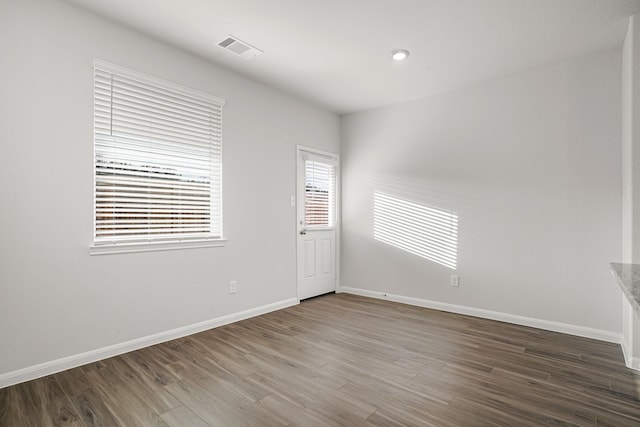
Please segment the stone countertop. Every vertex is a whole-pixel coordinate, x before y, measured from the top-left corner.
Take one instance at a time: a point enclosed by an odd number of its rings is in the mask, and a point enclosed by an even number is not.
[[[632,264],[610,263],[611,271],[616,279],[626,297],[627,297],[637,314],[640,316],[640,264]]]

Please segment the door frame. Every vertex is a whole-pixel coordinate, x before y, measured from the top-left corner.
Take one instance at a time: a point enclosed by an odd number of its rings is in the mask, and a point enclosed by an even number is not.
[[[304,175],[304,163],[302,160],[302,153],[308,153],[331,158],[336,162],[335,193],[336,212],[335,237],[335,292],[338,292],[341,282],[341,265],[340,261],[341,257],[341,170],[340,155],[338,154],[301,145],[296,145],[296,172],[295,177],[296,199],[295,231],[296,249],[296,298],[300,303],[300,270],[301,260],[299,259],[301,251],[301,240],[298,235],[301,229],[300,219],[304,218],[304,185],[299,178]]]

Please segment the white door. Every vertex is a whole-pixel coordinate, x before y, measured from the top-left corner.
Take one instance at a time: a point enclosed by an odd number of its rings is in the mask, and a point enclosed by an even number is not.
[[[298,211],[297,220],[297,276],[298,296],[300,300],[334,291],[336,287],[336,273],[338,214],[337,203],[339,199],[337,194],[338,184],[338,156],[302,147],[298,147],[297,172]]]

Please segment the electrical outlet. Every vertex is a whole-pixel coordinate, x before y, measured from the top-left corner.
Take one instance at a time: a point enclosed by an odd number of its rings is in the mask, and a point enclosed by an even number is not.
[[[459,285],[459,276],[457,275],[451,275],[451,279],[450,279],[452,288],[453,287],[458,287]]]
[[[237,282],[234,280],[229,282],[229,294],[235,294],[237,291]]]

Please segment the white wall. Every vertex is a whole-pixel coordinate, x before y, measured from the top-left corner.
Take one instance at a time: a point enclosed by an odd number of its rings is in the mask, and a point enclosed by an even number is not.
[[[623,191],[622,218],[622,258],[624,263],[640,263],[640,80],[638,76],[640,72],[640,33],[635,26],[635,16],[630,16],[629,23],[622,50],[622,184]],[[640,370],[640,318],[634,310],[626,296],[622,294],[622,346],[628,366]]]
[[[627,31],[622,50],[622,78],[621,82],[622,110],[622,191],[622,262],[627,263],[633,263],[633,225],[634,221],[633,214],[633,160],[634,151],[632,148],[633,105],[632,96],[633,87],[632,82],[634,64],[633,63],[633,50],[634,18],[630,17]]]
[[[383,292],[409,298],[507,314],[518,321],[519,316],[558,326],[560,330],[615,340],[621,332],[620,293],[609,274],[609,262],[621,259],[621,78],[620,53],[617,49],[489,81],[462,90],[343,117],[343,266],[342,285],[370,293]],[[450,269],[373,239],[373,193],[380,191],[459,215],[457,270]],[[460,288],[450,287],[450,274],[460,274]]]
[[[250,309],[295,298],[295,209],[289,206],[289,197],[295,194],[295,144],[302,144],[334,152],[339,151],[339,121],[338,117],[215,66],[207,62],[58,1],[24,1],[0,0],[0,214],[0,377],[20,369]],[[95,57],[228,99],[224,115],[224,218],[227,247],[133,254],[88,256],[93,230],[92,62]],[[238,280],[238,294],[228,296],[228,280]]]

